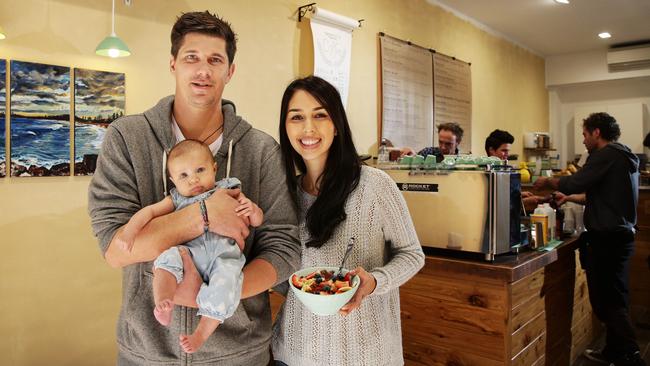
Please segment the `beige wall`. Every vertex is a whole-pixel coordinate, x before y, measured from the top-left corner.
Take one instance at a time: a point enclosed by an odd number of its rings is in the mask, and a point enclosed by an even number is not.
[[[174,83],[168,71],[169,30],[176,16],[182,11],[211,9],[218,12],[231,22],[240,39],[236,74],[225,92],[225,97],[236,101],[239,113],[259,128],[275,136],[280,98],[285,85],[295,76],[309,74],[312,64],[309,22],[297,23],[294,12],[304,1],[204,1],[138,0],[128,9],[118,0],[116,29],[134,53],[126,59],[108,59],[93,55],[94,48],[110,30],[110,0],[0,0],[0,23],[9,37],[0,42],[0,58],[38,62],[126,73],[127,113],[138,113],[153,105],[160,97],[173,93]],[[120,305],[120,274],[103,263],[90,229],[86,211],[87,176],[64,178],[6,178],[0,180],[0,297],[0,327],[2,364],[19,365],[54,364],[58,365],[115,364],[114,325]],[[378,31],[472,62],[473,118],[473,151],[482,152],[483,137],[496,127],[510,130],[517,139],[514,150],[520,153],[522,131],[548,130],[548,96],[544,84],[544,60],[421,0],[390,1],[386,0],[323,0],[318,3],[321,7],[355,18],[364,18],[363,28],[354,31],[349,106],[349,117],[359,152],[371,152],[377,140],[378,96]]]

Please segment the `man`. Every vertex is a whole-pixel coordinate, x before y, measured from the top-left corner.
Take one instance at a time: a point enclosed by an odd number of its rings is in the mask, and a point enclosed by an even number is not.
[[[488,156],[496,156],[503,160],[507,160],[511,149],[511,146],[514,142],[514,137],[509,132],[502,130],[496,129],[488,135],[485,141],[485,151]],[[527,212],[532,212],[537,206],[539,204],[546,202],[544,197],[534,195],[532,192],[522,191],[521,194],[524,207]]]
[[[450,123],[439,124],[437,129],[438,131],[438,147],[427,147],[419,151],[417,154],[422,156],[433,155],[458,155],[460,151],[458,147],[462,140],[464,131],[460,125],[451,121]],[[402,156],[407,155],[415,155],[415,150],[407,146],[400,149]]]
[[[424,156],[431,155],[458,155],[460,151],[458,147],[462,140],[464,132],[460,125],[454,122],[439,124],[438,127],[438,148],[432,147],[428,147],[423,149],[418,152],[418,155]]]
[[[123,302],[117,328],[118,365],[184,365],[199,364],[222,365],[266,365],[269,361],[269,341],[271,334],[271,321],[267,289],[287,279],[300,263],[300,250],[295,209],[288,192],[279,148],[273,138],[255,129],[235,113],[234,103],[222,99],[223,90],[235,72],[236,37],[228,23],[206,11],[183,14],[172,27],[170,69],[176,81],[175,95],[164,98],[153,108],[143,114],[124,117],[110,125],[106,133],[96,171],[89,188],[89,210],[94,231],[106,260],[111,266],[123,268]],[[182,353],[178,334],[192,332],[199,320],[196,309],[176,306],[169,328],[159,325],[153,316],[152,261],[166,249],[201,235],[206,230],[233,238],[243,249],[247,262],[243,270],[242,300],[234,314],[209,337],[200,351],[191,355]],[[123,251],[113,243],[115,235],[138,209],[161,200],[171,187],[165,169],[165,156],[174,144],[183,139],[194,139],[208,144],[218,164],[217,179],[224,178],[228,160],[231,175],[241,179],[243,192],[264,211],[264,224],[249,233],[246,220],[235,213],[237,190],[219,190],[204,202],[207,215],[202,215],[202,207],[196,204],[150,221],[136,238],[131,252]],[[184,252],[185,277],[174,300],[178,304],[196,307],[195,296],[202,281]]]
[[[494,156],[498,157],[503,160],[508,160],[510,150],[511,146],[514,142],[514,138],[509,132],[502,130],[496,129],[490,133],[490,135],[486,138],[485,145],[485,151],[488,156]]]
[[[586,357],[606,364],[621,365],[646,365],[641,358],[628,310],[629,306],[629,265],[633,254],[638,195],[638,158],[628,147],[617,142],[620,135],[620,129],[615,119],[606,113],[594,113],[584,120],[583,127],[584,144],[590,154],[583,168],[573,175],[559,178],[539,178],[535,183],[536,188],[550,187],[559,190],[558,203],[562,203],[568,199],[586,204],[584,221],[588,231],[584,234],[585,247],[581,249],[582,263],[587,272],[588,285],[591,303],[595,314],[606,326],[606,345],[602,351],[588,350],[584,352]]]

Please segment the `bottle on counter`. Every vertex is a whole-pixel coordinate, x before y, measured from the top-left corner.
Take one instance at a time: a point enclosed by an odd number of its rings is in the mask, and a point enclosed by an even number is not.
[[[521,183],[530,183],[531,179],[531,175],[527,165],[526,162],[521,161],[519,165],[519,171],[520,175]]]
[[[548,213],[542,204],[539,204],[531,216],[531,223],[538,222],[542,224],[543,238],[543,245],[540,246],[546,245],[550,239],[549,232],[549,224],[550,220],[549,219]]]
[[[379,147],[378,152],[377,164],[385,164],[389,162],[389,151],[387,145],[386,139],[382,139],[381,143]]]
[[[567,203],[561,208],[564,213],[563,229],[563,233],[567,235],[571,235],[571,236],[575,234],[575,220],[574,211],[570,204]]]
[[[577,233],[581,233],[585,231],[584,220],[584,205],[579,204],[571,202],[566,203],[571,204],[571,208],[573,212],[575,223],[575,229]]]
[[[551,240],[555,239],[556,229],[556,214],[555,210],[551,207],[549,203],[544,203],[543,205],[543,209],[544,209],[548,217],[549,226],[548,231],[549,229],[549,240]]]

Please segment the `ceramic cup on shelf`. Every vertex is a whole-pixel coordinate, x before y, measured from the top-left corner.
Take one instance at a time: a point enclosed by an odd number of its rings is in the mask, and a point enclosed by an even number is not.
[[[536,143],[537,138],[537,134],[534,132],[527,132],[525,133],[524,134],[524,147],[527,148],[536,148],[537,146],[537,141]]]

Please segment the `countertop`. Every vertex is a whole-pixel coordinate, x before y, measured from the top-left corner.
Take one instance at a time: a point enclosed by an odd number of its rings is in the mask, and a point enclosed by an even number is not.
[[[575,250],[578,245],[577,237],[564,238],[564,242],[551,251],[536,251],[527,249],[517,254],[505,254],[497,256],[493,262],[489,262],[481,259],[452,257],[446,255],[432,254],[429,248],[425,248],[426,259],[426,263],[425,267],[432,266],[434,268],[450,272],[455,272],[475,275],[493,278],[509,282],[514,282],[531,274],[557,260],[558,256],[558,251],[569,250]]]

